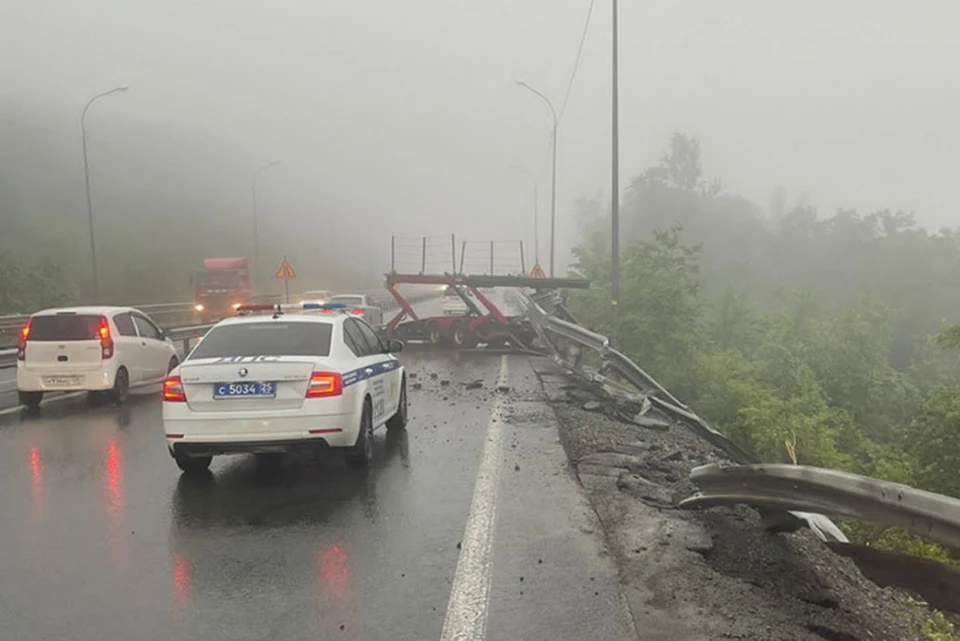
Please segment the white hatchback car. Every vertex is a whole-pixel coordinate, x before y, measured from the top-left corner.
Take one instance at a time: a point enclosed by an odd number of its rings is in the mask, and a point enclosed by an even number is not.
[[[369,296],[361,294],[338,294],[329,298],[328,302],[333,305],[344,305],[352,315],[362,318],[368,324],[375,328],[383,327],[383,315],[382,308],[375,304]]]
[[[40,403],[45,392],[87,391],[92,404],[106,398],[118,404],[125,402],[130,387],[162,382],[167,373],[178,364],[176,348],[159,327],[140,310],[123,307],[76,307],[46,310],[33,314],[22,331],[17,356],[17,386],[20,404],[35,409]]]
[[[207,470],[214,455],[245,453],[273,455],[296,449],[342,448],[349,464],[364,466],[372,459],[374,430],[384,425],[389,429],[403,429],[407,421],[406,371],[394,354],[404,347],[398,340],[385,344],[367,323],[341,310],[336,312],[288,314],[278,310],[267,314],[226,319],[215,325],[164,382],[162,418],[169,451],[180,469],[191,474]],[[261,311],[269,305],[240,307]]]

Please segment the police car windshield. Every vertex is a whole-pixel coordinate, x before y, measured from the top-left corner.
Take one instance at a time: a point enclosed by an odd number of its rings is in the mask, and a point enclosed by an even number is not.
[[[190,355],[189,360],[230,356],[301,356],[324,357],[330,354],[332,331],[332,324],[319,322],[293,322],[272,321],[226,325],[212,329]]]

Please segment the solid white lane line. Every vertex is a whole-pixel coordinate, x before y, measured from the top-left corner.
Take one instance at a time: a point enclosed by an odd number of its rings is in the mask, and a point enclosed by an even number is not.
[[[84,392],[68,392],[70,393],[65,393],[45,399],[41,403],[41,407],[45,405],[52,404],[78,397],[86,393]],[[27,407],[20,405],[0,410],[0,417],[17,413],[23,411]]]
[[[441,641],[480,641],[485,637],[492,573],[494,528],[496,520],[498,487],[503,458],[502,454],[503,434],[503,410],[505,406],[505,396],[498,395],[495,399],[491,412],[471,503],[441,635]],[[505,386],[508,381],[507,356],[501,357],[498,387]]]

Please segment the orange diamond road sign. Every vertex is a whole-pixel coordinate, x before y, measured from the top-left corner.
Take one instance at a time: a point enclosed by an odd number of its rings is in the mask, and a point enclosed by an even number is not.
[[[538,262],[531,270],[529,277],[536,279],[545,279],[546,277],[545,273]]]
[[[285,257],[284,257],[275,276],[276,279],[293,279],[297,278],[296,273]]]

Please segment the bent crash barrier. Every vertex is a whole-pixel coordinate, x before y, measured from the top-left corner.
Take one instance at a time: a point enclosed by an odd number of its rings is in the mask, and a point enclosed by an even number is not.
[[[806,526],[837,554],[853,559],[866,577],[883,587],[892,586],[914,592],[938,609],[960,613],[960,570],[927,559],[853,544],[826,515],[902,528],[915,535],[960,550],[960,500],[894,483],[834,470],[787,464],[761,464],[692,411],[631,360],[613,348],[608,338],[580,326],[565,308],[556,291],[520,296],[541,345],[556,364],[587,386],[600,391],[619,403],[632,404],[642,415],[654,407],[723,451],[734,464],[711,464],[693,469],[690,477],[702,491],[678,503],[681,508],[696,509],[743,504],[756,508],[771,531],[790,531]],[[600,358],[598,366],[590,367],[586,356],[591,353]]]

